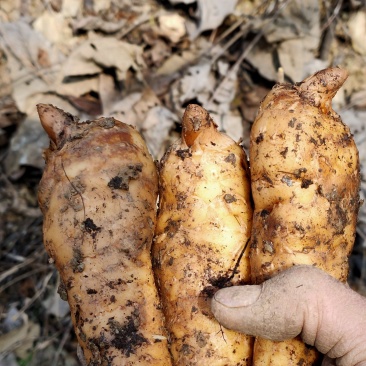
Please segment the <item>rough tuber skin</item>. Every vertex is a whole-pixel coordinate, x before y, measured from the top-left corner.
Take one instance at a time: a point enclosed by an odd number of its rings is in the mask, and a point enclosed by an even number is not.
[[[173,364],[177,366],[209,365],[214,366],[235,365],[251,365],[252,339],[245,335],[224,328],[216,321],[210,310],[210,300],[217,289],[235,284],[248,283],[250,279],[248,251],[248,243],[251,229],[252,211],[247,160],[243,149],[225,134],[220,133],[206,110],[197,105],[189,105],[184,113],[183,120],[182,139],[172,145],[163,158],[160,165],[160,198],[155,240],[153,246],[153,257],[154,269],[159,287],[168,330],[170,334]]]
[[[158,181],[156,168],[142,138],[134,128],[112,118],[104,118],[80,123],[72,116],[53,106],[40,104],[38,110],[41,122],[51,140],[49,149],[45,151],[46,166],[39,188],[39,203],[44,216],[44,244],[49,255],[60,273],[62,284],[62,292],[69,302],[76,336],[82,348],[87,366],[171,365],[162,313],[151,266],[150,250],[156,221],[156,208]]]
[[[259,284],[281,271],[294,265],[303,264],[317,266],[339,280],[346,282],[348,273],[348,259],[354,243],[357,217],[360,202],[359,197],[360,178],[358,152],[349,129],[331,107],[331,100],[347,78],[347,72],[340,68],[335,67],[320,71],[296,85],[284,84],[277,84],[262,102],[258,115],[252,127],[250,143],[250,158],[252,191],[254,203],[254,210],[250,260],[252,280],[255,284]],[[254,350],[254,365],[313,365],[318,357],[314,349],[304,345],[299,337],[285,342],[274,342],[262,339],[256,339]]]

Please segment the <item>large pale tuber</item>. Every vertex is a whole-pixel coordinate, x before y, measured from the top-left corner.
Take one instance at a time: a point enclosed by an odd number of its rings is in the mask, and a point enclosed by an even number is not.
[[[336,67],[320,71],[296,85],[282,84],[276,85],[263,101],[251,131],[250,148],[250,158],[253,200],[255,208],[251,241],[251,272],[254,283],[260,283],[282,270],[297,264],[304,264],[317,266],[341,281],[346,281],[348,273],[348,259],[354,243],[357,217],[359,206],[359,187],[360,181],[358,152],[349,129],[331,107],[331,100],[347,78],[347,71]],[[256,339],[254,350],[254,365],[312,365],[318,357],[314,349],[302,343],[301,338],[282,342],[273,342],[262,339]]]
[[[72,318],[76,334],[83,351],[86,362],[89,366],[171,365],[162,314],[151,265],[150,251],[156,219],[156,205],[158,186],[157,170],[143,140],[134,128],[112,118],[105,118],[79,123],[70,115],[52,106],[40,104],[38,108],[40,119],[51,140],[50,147],[45,153],[46,167],[39,188],[39,201],[44,217],[44,244],[49,255],[60,273],[62,284],[61,291],[70,304]]]

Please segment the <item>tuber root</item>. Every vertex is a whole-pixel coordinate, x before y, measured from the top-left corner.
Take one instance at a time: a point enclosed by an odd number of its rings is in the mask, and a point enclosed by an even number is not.
[[[336,67],[320,71],[296,85],[284,84],[277,84],[261,103],[260,109],[251,131],[250,152],[251,179],[254,208],[250,261],[253,282],[259,284],[281,271],[294,265],[303,264],[317,266],[339,280],[346,282],[348,273],[348,258],[351,252],[355,237],[357,216],[360,202],[359,197],[360,178],[358,152],[349,129],[331,107],[331,100],[347,78],[347,71]],[[254,349],[254,365],[312,365],[318,358],[316,351],[302,342],[299,338],[279,343],[257,338]]]
[[[72,116],[53,106],[40,104],[38,110],[41,122],[51,140],[49,149],[45,151],[46,166],[39,188],[39,203],[44,216],[44,244],[51,259],[60,273],[64,295],[70,304],[73,325],[87,365],[94,366],[171,365],[162,313],[152,270],[150,252],[156,220],[156,205],[158,189],[158,180],[156,168],[142,138],[134,128],[112,118],[104,118],[80,123]]]
[[[242,148],[225,134],[220,133],[206,110],[197,105],[189,105],[184,113],[182,136],[181,140],[171,146],[160,163],[160,198],[155,240],[153,246],[153,263],[162,298],[167,327],[171,337],[171,349],[174,365],[180,366],[205,365],[217,366],[232,365],[251,365],[252,339],[245,335],[223,328],[216,320],[210,312],[210,300],[217,288],[248,282],[250,278],[248,254],[249,250],[248,243],[251,229],[252,213],[247,158]]]

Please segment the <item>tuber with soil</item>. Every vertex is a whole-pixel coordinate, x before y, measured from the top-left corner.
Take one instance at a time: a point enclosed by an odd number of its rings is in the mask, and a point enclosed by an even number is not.
[[[49,149],[45,151],[46,166],[39,188],[39,203],[44,216],[44,240],[45,248],[60,274],[62,285],[61,292],[70,305],[73,325],[87,365],[94,366],[171,365],[161,307],[152,270],[150,252],[156,220],[156,205],[158,190],[158,179],[155,165],[142,138],[134,128],[112,118],[105,118],[79,123],[76,118],[51,105],[39,104],[38,109],[41,123],[51,139]]]
[[[281,271],[294,265],[303,264],[317,266],[339,280],[346,282],[348,273],[348,259],[354,243],[358,210],[360,204],[359,193],[360,179],[358,151],[349,129],[331,106],[332,99],[347,78],[347,72],[343,69],[336,67],[319,71],[298,84],[277,84],[262,102],[256,119],[252,127],[250,139],[250,159],[252,192],[254,203],[254,210],[250,260],[252,281],[259,284]],[[303,343],[299,337],[292,340],[281,342],[274,342],[262,339],[256,339],[254,349],[254,365],[313,365],[320,358],[315,349]]]
[[[219,131],[207,111],[198,105],[188,105],[183,117],[182,138],[170,147],[160,163],[159,209],[153,251],[154,268],[162,299],[166,322],[171,341],[171,349],[174,365],[180,366],[207,365],[215,366],[251,364],[252,338],[222,327],[213,316],[210,310],[210,300],[214,292],[219,288],[236,284],[248,283],[250,279],[249,264],[249,248],[248,243],[251,231],[252,211],[250,195],[250,183],[246,156],[243,149],[229,137]]]

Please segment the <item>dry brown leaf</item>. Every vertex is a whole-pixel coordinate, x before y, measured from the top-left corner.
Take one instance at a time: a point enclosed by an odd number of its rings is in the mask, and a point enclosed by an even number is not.
[[[278,16],[266,26],[265,38],[270,43],[276,43],[287,40],[301,38],[305,42],[304,47],[312,49],[317,48],[319,44],[320,32],[320,4],[318,0],[310,0],[306,1],[298,0],[287,1],[287,5],[283,8]]]
[[[138,118],[136,113],[132,106],[140,100],[142,93],[136,92],[137,93],[132,93],[128,95],[124,98],[115,102],[114,104],[109,107],[109,111],[108,115],[110,115],[121,121],[139,128],[141,124],[141,122]]]
[[[22,325],[4,334],[0,335],[0,354],[5,354],[9,352],[14,351],[17,356],[21,359],[25,359],[29,354],[33,346],[33,342],[39,338],[40,334],[40,326],[28,319],[28,316],[24,313],[20,315],[22,319]]]
[[[151,61],[153,65],[153,66],[157,67],[161,65],[171,54],[171,49],[167,44],[167,43],[162,40],[158,39],[156,39],[152,46],[151,51],[150,49]]]
[[[95,117],[102,114],[102,106],[100,100],[91,94],[87,94],[79,97],[75,97],[70,95],[64,95],[64,98],[69,101],[71,105],[75,107],[77,110],[81,111],[90,116]]]
[[[173,113],[165,107],[159,105],[152,108],[148,110],[145,120],[142,122],[141,131],[146,141],[151,154],[156,159],[160,159],[167,148],[169,135],[170,130],[172,129],[175,123],[180,123],[180,119]]]
[[[164,14],[158,17],[158,21],[159,25],[158,30],[159,34],[169,39],[172,43],[177,43],[185,36],[186,32],[185,23],[185,19],[177,13],[167,13],[169,14]]]
[[[366,109],[366,89],[362,89],[364,90],[361,90],[352,94],[351,98],[350,103],[353,107],[362,109]]]
[[[198,0],[198,7],[199,23],[198,32],[200,33],[207,30],[215,29],[221,25],[226,16],[233,13],[237,2],[237,0],[224,0],[226,1],[218,0]]]
[[[142,91],[144,92],[133,93],[122,99],[118,100],[113,104],[109,108],[109,114],[114,116],[118,119],[126,123],[130,124],[134,126],[141,131],[145,119],[150,110],[151,109],[159,105],[160,105],[160,101],[155,94],[150,88],[147,88]]]
[[[36,32],[24,21],[17,22],[0,24],[0,46],[4,51],[8,60],[8,67],[13,87],[13,97],[19,110],[27,114],[32,112],[35,106],[29,103],[29,98],[38,93],[51,91],[61,65],[60,64],[65,57],[47,41],[40,33]]]
[[[44,10],[44,6],[43,2],[39,1],[34,1],[12,0],[0,0],[0,21],[8,22],[17,21],[23,18],[33,19]]]
[[[0,355],[0,366],[19,366],[18,361],[17,363],[16,357],[14,353],[6,353],[2,355]]]
[[[74,18],[81,14],[82,13],[83,5],[83,0],[63,0],[62,2],[62,6],[61,10],[62,14],[66,17],[70,17]]]
[[[320,29],[320,12],[318,0],[313,0],[305,2],[298,0],[288,1],[287,4],[274,19],[263,27],[263,23],[260,29],[264,32],[265,41],[258,42],[254,47],[247,57],[247,59],[259,72],[264,77],[269,80],[276,81],[277,77],[277,67],[280,66],[284,69],[285,75],[295,82],[302,80],[307,76],[307,65],[313,60],[318,49],[321,34]],[[277,57],[279,61],[279,65],[275,65],[273,61]],[[259,21],[257,26],[261,25]]]
[[[196,11],[197,24],[192,22],[188,20],[186,22],[186,27],[189,34],[192,39],[196,38],[199,34],[207,30],[211,30],[215,29],[220,26],[226,17],[234,12],[237,0],[197,0],[197,13]]]
[[[348,24],[349,32],[349,36],[351,37],[352,45],[355,51],[363,55],[366,55],[366,10],[364,9],[359,11],[352,14],[349,20]]]
[[[286,76],[290,77],[293,82],[302,81],[306,76],[304,71],[307,64],[311,62],[314,58],[314,50],[310,50],[304,43],[304,39],[300,38],[291,40],[287,40],[280,43],[277,50],[279,56],[280,64],[284,71]]]
[[[77,97],[93,92],[98,93],[100,86],[100,76],[104,74],[100,74],[86,78],[76,78],[69,82],[62,81],[62,74],[57,80],[54,85],[55,92],[59,95],[66,95],[70,96]]]
[[[75,32],[83,30],[83,31],[98,30],[105,33],[114,33],[122,29],[126,25],[127,21],[126,19],[122,19],[116,22],[107,21],[97,16],[88,16],[80,18],[74,21],[72,26],[74,31]]]
[[[260,85],[254,84],[249,84],[244,80],[240,80],[240,86],[242,90],[240,90],[238,98],[234,102],[233,104],[238,106],[240,110],[244,120],[247,124],[252,123],[255,119],[256,115],[257,115],[260,103],[262,100],[268,93],[270,89],[266,87]]]
[[[51,8],[55,11],[60,12],[62,8],[62,4],[63,0],[51,0],[49,1]]]
[[[33,24],[34,29],[44,35],[46,39],[55,44],[66,44],[74,42],[72,30],[67,19],[62,13],[59,13],[52,10],[46,10],[39,16]]]
[[[107,11],[109,10],[111,6],[112,0],[93,0],[93,10],[97,13],[101,12],[102,11]]]
[[[101,102],[104,117],[105,116],[112,116],[112,111],[113,105],[121,99],[120,93],[116,90],[114,77],[112,75],[101,73],[98,78],[98,89],[99,98]]]
[[[219,76],[220,74],[220,80],[222,80],[218,85],[214,91],[213,98],[216,104],[226,104],[228,107],[234,98],[237,91],[237,73],[230,70],[230,65],[223,61],[219,61],[217,65]]]
[[[146,116],[150,109],[151,109],[161,104],[160,101],[152,89],[147,87],[143,91],[140,100],[136,102],[133,106],[133,108],[136,113],[138,120],[142,122],[146,117]]]
[[[356,92],[364,89],[366,84],[366,58],[360,54],[356,53],[352,50],[347,49],[342,52],[342,56],[336,62],[340,64],[349,72],[349,76],[342,88],[343,88],[347,96],[351,96],[352,94]]]
[[[251,1],[245,0],[238,0],[235,10],[234,14],[238,16],[247,15],[252,15],[255,10],[260,7],[263,2],[262,0],[249,0]]]
[[[224,132],[232,138],[233,140],[238,141],[243,139],[250,136],[247,133],[245,137],[244,129],[244,125],[241,117],[238,111],[229,109],[231,107],[226,104],[208,104],[207,107],[210,112],[210,114],[213,119],[218,126],[220,131]],[[246,130],[248,133],[248,128]],[[249,127],[249,123],[247,126]]]
[[[47,147],[49,142],[47,137],[41,129],[39,121],[36,117],[30,118],[28,117],[19,127],[12,138],[7,158],[5,162],[5,170],[8,176],[15,180],[23,174],[22,166],[33,166],[42,169],[44,165],[44,161],[41,152]]]
[[[13,21],[17,19],[19,15],[19,9],[21,1],[22,0],[3,0],[1,1],[0,12],[0,21],[7,22]]]
[[[273,81],[277,80],[277,70],[273,62],[276,53],[275,49],[272,45],[268,44],[264,44],[264,46],[261,42],[255,46],[249,54],[248,53],[247,59],[254,68],[257,69],[261,76],[268,80]]]
[[[184,51],[180,54],[174,54],[170,55],[162,65],[156,72],[156,75],[169,75],[173,74],[177,72],[194,60],[197,56],[197,53],[196,53],[189,50],[188,51]]]
[[[64,78],[86,76],[98,74],[105,69],[115,68],[117,74],[118,80],[125,80],[127,71],[131,68],[135,70],[139,74],[144,65],[142,54],[142,47],[118,40],[114,38],[105,37],[85,41],[71,53],[63,67],[63,74]]]
[[[172,98],[176,108],[178,110],[186,103],[194,99],[204,105],[208,100],[215,86],[215,80],[211,72],[211,63],[207,60],[203,60],[202,62],[188,68],[183,77],[176,82],[171,88]]]
[[[75,115],[80,115],[80,112],[64,99],[52,94],[34,94],[29,99],[29,103],[34,107],[29,112],[25,120],[21,123],[11,139],[7,157],[4,162],[5,170],[8,176],[14,179],[18,179],[23,173],[23,166],[31,166],[36,168],[43,169],[44,165],[44,160],[42,156],[43,151],[49,144],[49,138],[40,124],[38,115],[36,109],[36,105],[39,103],[53,104]]]

